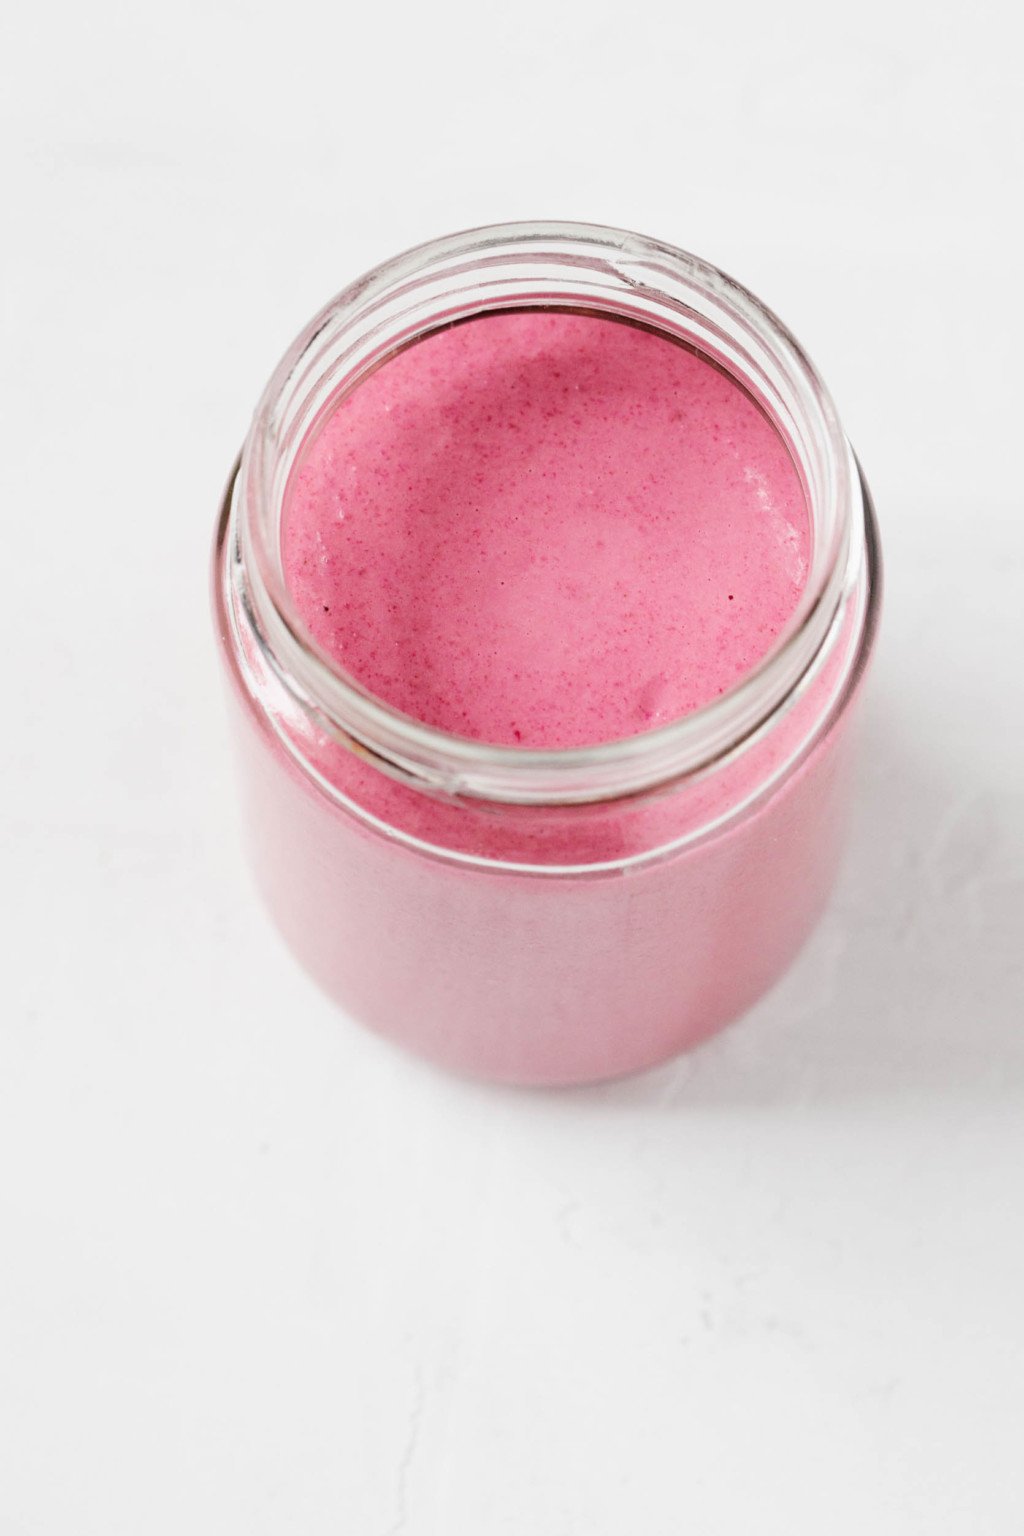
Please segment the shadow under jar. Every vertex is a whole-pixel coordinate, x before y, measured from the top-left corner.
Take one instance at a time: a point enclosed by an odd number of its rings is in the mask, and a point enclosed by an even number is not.
[[[748,292],[707,263],[651,239],[599,226],[540,223],[488,227],[432,242],[381,266],[345,291],[313,320],[283,359],[262,397],[222,508],[214,554],[214,609],[237,735],[237,757],[253,864],[267,905],[295,954],[340,1006],[395,1041],[458,1072],[524,1084],[573,1084],[640,1070],[691,1046],[745,1010],[784,970],[820,914],[839,861],[848,793],[849,723],[876,629],[881,574],[873,512],[855,460],[822,381],[783,325]],[[737,523],[726,554],[715,529],[730,508],[669,498],[656,515],[634,496],[636,478],[617,503],[602,481],[600,370],[642,344],[683,350],[644,354],[668,370],[684,354],[704,401],[701,429],[773,525],[793,581],[792,602],[746,665],[735,662],[746,609],[719,588],[741,564],[754,603],[766,530]],[[550,434],[543,451],[528,441],[489,478],[494,453],[459,435],[459,403],[472,395],[479,420],[495,421],[485,393],[506,366],[520,371],[502,396],[509,434],[558,417],[562,443],[584,445],[595,485],[570,475],[573,505],[527,494],[509,463],[558,478]],[[778,517],[771,485],[712,407],[725,387],[771,435],[798,495],[805,531]],[[388,500],[362,468],[394,457],[411,499],[400,515],[413,542],[429,525],[435,542],[411,578],[405,545],[386,572]],[[626,409],[636,462],[675,451],[651,423],[678,421],[680,463],[696,416],[648,399],[646,382]],[[539,634],[577,673],[550,672],[541,713],[520,730],[522,640]],[[660,664],[620,709],[633,651],[610,644],[607,623],[645,625]],[[381,540],[375,569],[354,563],[323,577],[351,625],[339,635],[309,565],[343,560],[374,527]],[[696,632],[724,671],[688,706]],[[477,627],[425,660],[418,647],[447,617]],[[470,542],[485,537],[463,608],[450,580]],[[304,562],[289,550],[289,519],[305,496]],[[543,395],[555,374],[574,397],[560,416]],[[498,483],[512,536],[492,539]],[[613,546],[597,573],[571,550]],[[509,596],[504,560],[535,583]],[[616,548],[617,508],[637,516]],[[588,741],[586,724],[604,718],[613,728]],[[458,651],[460,677],[435,675]],[[465,499],[469,480],[484,487],[472,507]],[[644,587],[654,559],[659,591]],[[419,442],[413,474],[403,453]]]

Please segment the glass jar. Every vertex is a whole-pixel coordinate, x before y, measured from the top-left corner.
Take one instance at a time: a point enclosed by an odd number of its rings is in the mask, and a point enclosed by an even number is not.
[[[343,292],[310,323],[279,365],[262,397],[223,504],[214,553],[214,611],[236,727],[242,793],[255,872],[272,915],[301,962],[346,1011],[403,1045],[457,1071],[518,1083],[561,1085],[644,1069],[692,1045],[746,1009],[781,973],[819,916],[838,864],[848,792],[849,721],[875,633],[880,592],[879,549],[869,496],[826,389],[792,336],[756,298],[710,265],[662,243],[605,227],[540,223],[488,227],[429,243],[380,266]],[[812,529],[808,576],[796,610],[762,662],[715,702],[655,730],[589,748],[526,750],[455,737],[402,714],[367,692],[311,640],[282,576],[281,517],[290,477],[306,442],[341,396],[397,349],[448,322],[487,311],[540,306],[576,309],[650,326],[712,358],[753,396],[784,438],[802,479]]]

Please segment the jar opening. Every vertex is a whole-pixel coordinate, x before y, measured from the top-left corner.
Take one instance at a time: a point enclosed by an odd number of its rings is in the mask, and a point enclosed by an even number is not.
[[[299,701],[325,728],[394,775],[430,791],[509,803],[570,804],[632,795],[710,768],[751,741],[790,703],[827,649],[862,555],[860,488],[849,449],[827,392],[808,360],[778,320],[742,287],[694,256],[626,232],[584,225],[528,224],[478,229],[427,244],[376,269],[339,296],[307,327],[279,366],[264,393],[243,453],[234,495],[235,571],[263,649]],[[487,313],[528,308],[576,312],[623,320],[671,339],[718,366],[755,401],[787,445],[803,484],[811,534],[809,567],[801,595],[787,623],[760,662],[716,700],[652,730],[591,746],[541,749],[491,745],[426,725],[371,694],[312,640],[286,583],[281,558],[281,520],[290,481],[304,449],[337,402],[392,356],[432,332]]]

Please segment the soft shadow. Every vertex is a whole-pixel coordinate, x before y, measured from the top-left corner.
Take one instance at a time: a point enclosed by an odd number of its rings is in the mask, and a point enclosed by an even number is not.
[[[796,964],[768,997],[738,1023],[692,1054],[640,1078],[582,1091],[576,1101],[647,1107],[806,1104],[862,1097],[1024,1095],[1024,793],[1001,790],[986,766],[988,749],[928,754],[895,700],[872,699],[862,724],[855,809],[847,858],[828,912]]]

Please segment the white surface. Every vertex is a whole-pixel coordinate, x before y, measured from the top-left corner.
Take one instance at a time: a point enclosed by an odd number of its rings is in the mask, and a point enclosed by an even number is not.
[[[3,1008],[0,1038],[0,1529],[4,1536],[278,1536],[980,1536],[1017,1536],[1024,1521],[1024,711],[1024,562],[1020,460],[1022,114],[1015,6],[738,5],[439,7],[183,4],[168,9],[101,3],[7,7],[0,145],[7,226],[2,245]],[[493,1092],[437,1077],[339,1018],[295,969],[254,902],[238,849],[206,599],[206,557],[220,488],[265,375],[313,308],[375,260],[448,228],[531,214],[618,222],[689,246],[736,273],[784,314],[825,372],[874,485],[888,554],[888,602],[867,727],[856,840],[832,911],[793,973],[746,1021],[689,1060],[622,1086],[559,1096]]]

